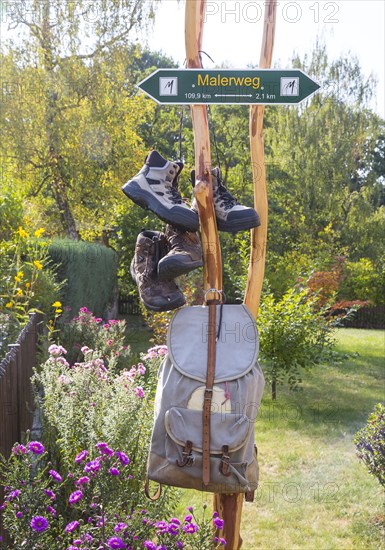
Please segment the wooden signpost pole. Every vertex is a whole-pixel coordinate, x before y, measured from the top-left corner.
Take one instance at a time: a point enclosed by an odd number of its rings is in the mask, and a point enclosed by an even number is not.
[[[213,289],[222,290],[222,268],[221,253],[213,204],[213,198],[211,172],[211,156],[207,109],[207,105],[191,105],[191,112],[194,137],[195,159],[196,182],[194,191],[198,204],[204,265],[204,290]],[[206,0],[187,0],[185,16],[185,39],[187,64],[188,68],[201,68],[200,52],[202,48],[202,44],[205,10]],[[207,299],[214,299],[219,297],[208,294]]]
[[[254,204],[261,218],[261,225],[251,231],[251,249],[247,283],[244,301],[253,315],[257,318],[264,275],[267,237],[268,205],[267,197],[266,174],[264,154],[263,127],[264,105],[251,105],[250,110],[249,126],[250,136],[250,144],[254,189]],[[271,68],[276,22],[276,8],[277,2],[273,0],[268,0],[265,5],[264,26],[259,68]]]
[[[191,105],[194,138],[196,182],[194,192],[197,199],[201,226],[201,236],[204,261],[204,290],[214,289],[222,290],[222,259],[214,210],[211,174],[211,157],[209,131],[206,105]],[[267,198],[263,143],[263,106],[251,106],[250,111],[250,140],[254,187],[255,202],[261,217],[261,227],[252,232],[252,247],[245,301],[255,316],[257,315],[263,279],[267,230]],[[202,45],[206,0],[186,0],[185,25],[185,36],[187,68],[202,68],[200,53]],[[240,527],[244,494],[224,495],[215,494],[213,502],[214,508],[225,521],[225,528],[221,534],[226,540],[228,550],[238,550],[241,546]],[[270,68],[274,40],[276,5],[273,0],[269,0],[266,7],[260,68]],[[207,298],[219,298],[214,293]]]

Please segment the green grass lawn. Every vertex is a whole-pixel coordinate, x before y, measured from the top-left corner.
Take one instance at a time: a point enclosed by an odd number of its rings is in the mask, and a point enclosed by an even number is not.
[[[385,400],[384,369],[384,353],[385,331],[351,329],[338,329],[337,351],[350,354],[344,362],[316,367],[305,376],[301,392],[291,392],[285,387],[278,387],[277,401],[273,403],[267,386],[256,425],[256,439],[259,451],[260,473],[260,486],[253,504],[245,503],[242,524],[243,549],[284,550],[304,549],[308,550],[355,549],[385,549],[385,532],[380,523],[384,516],[384,494],[377,480],[370,475],[356,457],[353,437],[357,430],[364,425],[375,404]],[[211,507],[211,496],[192,491],[184,491],[178,508],[181,515],[190,503],[200,510],[204,501]]]

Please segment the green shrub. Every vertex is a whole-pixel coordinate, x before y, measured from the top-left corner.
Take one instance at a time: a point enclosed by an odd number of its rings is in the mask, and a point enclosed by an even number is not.
[[[5,240],[11,240],[18,227],[23,225],[23,203],[21,197],[13,190],[7,190],[0,195],[0,241]]]
[[[369,417],[366,426],[361,429],[355,436],[354,441],[356,445],[357,452],[359,459],[363,461],[367,467],[370,473],[376,477],[381,485],[385,488],[385,406],[381,403],[376,405],[374,412]]]
[[[295,290],[290,290],[277,302],[271,294],[264,295],[258,319],[258,325],[261,351],[260,356],[265,368],[265,374],[272,387],[273,400],[276,395],[276,387],[278,383],[288,382],[291,389],[296,388],[302,381],[302,373],[322,360],[326,352],[331,349],[333,344],[331,323],[327,321],[321,311],[314,309],[314,299],[309,299],[306,291],[299,292]]]
[[[385,262],[382,268],[377,268],[370,259],[366,258],[362,258],[355,262],[347,261],[344,266],[342,273],[342,279],[338,293],[338,299],[370,301],[372,304],[377,305],[385,303]]]
[[[73,312],[79,311],[82,306],[87,307],[99,317],[106,315],[106,311],[113,303],[116,297],[117,287],[117,255],[112,249],[96,243],[91,243],[66,239],[56,239],[50,245],[48,251],[53,262],[59,266],[58,270],[61,280],[66,281],[63,300],[64,305]]]

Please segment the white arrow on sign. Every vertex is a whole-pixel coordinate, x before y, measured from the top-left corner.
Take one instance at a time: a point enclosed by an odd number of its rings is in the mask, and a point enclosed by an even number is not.
[[[252,94],[215,94],[215,97],[253,97]]]

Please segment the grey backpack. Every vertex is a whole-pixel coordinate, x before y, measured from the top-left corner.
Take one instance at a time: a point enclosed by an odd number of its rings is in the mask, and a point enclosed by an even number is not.
[[[248,501],[258,484],[257,450],[254,443],[254,426],[265,383],[262,371],[257,361],[259,342],[255,320],[245,305],[221,305],[185,307],[177,311],[170,324],[168,332],[168,351],[158,373],[158,383],[155,401],[155,419],[148,461],[147,479],[163,484],[218,493],[248,493]],[[210,356],[215,369],[210,380],[209,366]]]

